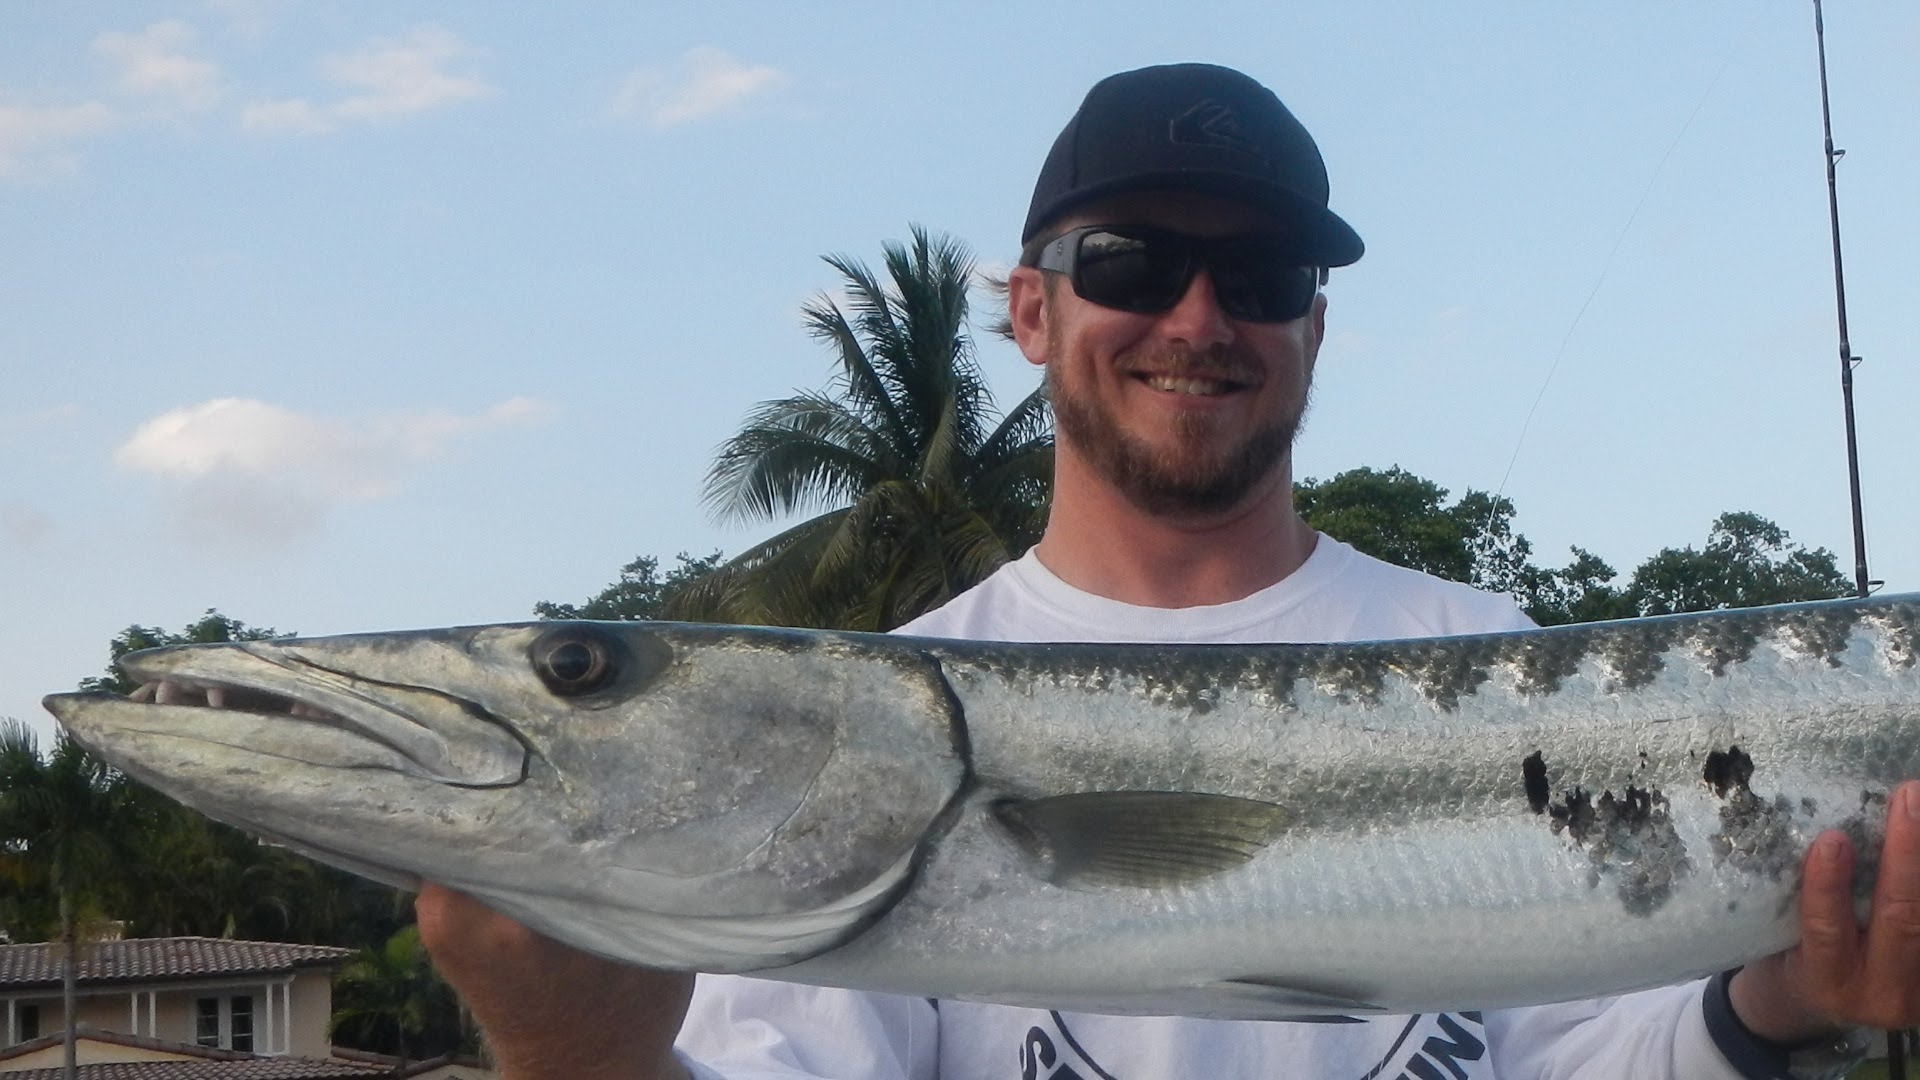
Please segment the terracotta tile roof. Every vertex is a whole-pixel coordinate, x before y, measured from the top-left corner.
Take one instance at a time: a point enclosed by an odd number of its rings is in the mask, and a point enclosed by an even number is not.
[[[337,965],[353,955],[352,950],[335,947],[192,937],[172,937],[91,943],[82,947],[79,983],[92,985],[292,971],[296,967]],[[60,986],[61,945],[55,942],[0,946],[0,989],[12,990]]]
[[[252,1058],[244,1060],[201,1060],[107,1063],[80,1065],[77,1071],[78,1080],[337,1080],[341,1078],[379,1077],[389,1075],[385,1070],[363,1064],[301,1058]],[[58,1067],[5,1073],[7,1080],[58,1080],[62,1071]]]
[[[188,1059],[87,1064],[78,1068],[78,1080],[336,1080],[342,1078],[391,1076],[392,1068],[371,1062],[282,1057],[264,1057],[249,1053],[101,1030],[82,1025],[78,1033],[84,1043],[113,1044],[183,1055]],[[0,1061],[59,1047],[63,1040],[63,1033],[53,1033],[0,1051]],[[5,1080],[55,1080],[62,1070],[55,1068],[0,1071]]]

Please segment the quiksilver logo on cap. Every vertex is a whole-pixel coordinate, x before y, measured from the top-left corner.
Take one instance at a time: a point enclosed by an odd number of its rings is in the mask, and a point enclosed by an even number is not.
[[[1209,99],[1203,99],[1185,112],[1173,118],[1169,125],[1169,140],[1175,144],[1216,146],[1263,158],[1256,143],[1246,135],[1235,112],[1231,107]]]

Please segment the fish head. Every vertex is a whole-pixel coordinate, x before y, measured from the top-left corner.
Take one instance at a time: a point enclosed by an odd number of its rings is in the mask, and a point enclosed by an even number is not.
[[[409,887],[428,879],[466,892],[552,936],[607,955],[655,966],[712,971],[753,970],[790,962],[839,943],[882,913],[910,877],[928,833],[965,782],[955,706],[933,660],[874,636],[650,623],[549,622],[161,648],[127,655],[120,664],[137,681],[186,688],[188,704],[93,694],[55,695],[45,702],[74,738],[118,768],[212,816],[366,876]]]

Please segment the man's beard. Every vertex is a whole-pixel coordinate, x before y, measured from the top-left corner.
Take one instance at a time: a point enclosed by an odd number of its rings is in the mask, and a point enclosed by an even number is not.
[[[1197,412],[1173,417],[1172,446],[1163,450],[1125,433],[1111,410],[1067,388],[1052,364],[1046,372],[1051,404],[1059,434],[1087,457],[1091,465],[1139,509],[1154,516],[1177,517],[1211,516],[1237,506],[1282,463],[1295,440],[1306,405],[1304,397],[1297,406],[1257,429],[1237,445],[1209,451],[1217,418]],[[1182,356],[1151,370],[1192,372],[1249,370],[1250,364],[1201,362]]]

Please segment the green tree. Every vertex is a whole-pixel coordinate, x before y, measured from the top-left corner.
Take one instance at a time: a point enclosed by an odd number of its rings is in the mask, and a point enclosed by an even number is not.
[[[1376,558],[1482,588],[1519,594],[1532,582],[1531,544],[1511,527],[1515,508],[1509,499],[1473,490],[1448,505],[1448,489],[1394,465],[1383,471],[1361,466],[1324,481],[1308,478],[1295,485],[1295,505],[1309,525]]]
[[[1823,548],[1809,549],[1792,542],[1786,529],[1752,512],[1729,512],[1716,517],[1704,548],[1662,549],[1634,571],[1625,595],[1635,614],[1648,615],[1828,599],[1852,594],[1851,580],[1838,569],[1833,553]]]
[[[209,644],[293,636],[270,628],[253,627],[210,608],[197,620],[177,632],[169,632],[157,627],[130,625],[110,642],[108,670],[104,676],[82,679],[80,690],[103,691],[125,695],[133,692],[138,686],[117,667],[121,658],[134,651],[183,644]]]
[[[839,371],[832,392],[806,392],[762,404],[723,446],[707,480],[707,500],[724,520],[769,521],[812,511],[823,511],[747,550],[689,590],[677,613],[726,621],[887,630],[970,587],[1036,541],[1045,521],[1051,482],[1052,425],[1043,390],[1030,394],[994,426],[994,403],[975,359],[967,321],[974,266],[965,245],[914,226],[911,245],[884,245],[887,285],[850,256],[825,259],[842,277],[848,310],[824,295],[804,308],[809,332],[834,350]]]
[[[535,604],[535,613],[542,619],[649,620],[667,617],[668,604],[689,586],[722,565],[723,554],[716,552],[696,559],[683,551],[676,556],[678,564],[661,575],[658,560],[651,556],[641,556],[622,567],[619,579],[585,602],[578,605],[543,601]]]
[[[403,926],[379,945],[364,946],[341,968],[333,981],[337,1004],[331,1022],[332,1033],[347,1044],[398,1056],[402,1070],[409,1060],[462,1048],[464,1033],[457,999],[432,966],[414,925]]]
[[[1343,472],[1326,481],[1307,479],[1296,486],[1296,503],[1309,525],[1384,560],[1512,596],[1536,622],[1545,625],[1830,598],[1852,591],[1830,551],[1795,545],[1785,529],[1752,512],[1727,512],[1716,519],[1704,548],[1666,548],[1636,568],[1625,586],[1616,585],[1617,572],[1597,555],[1575,546],[1569,564],[1554,570],[1533,563],[1531,542],[1511,527],[1515,509],[1510,499],[1472,490],[1449,504],[1447,489],[1396,466],[1383,471],[1363,467]]]
[[[63,1006],[66,1033],[63,1076],[71,1080],[76,1070],[75,1015],[82,914],[122,890],[130,849],[139,839],[128,827],[127,780],[69,738],[58,737],[50,754],[42,755],[33,731],[17,720],[0,720],[0,862],[14,882],[45,889],[56,901],[60,940],[64,943],[62,964]]]

